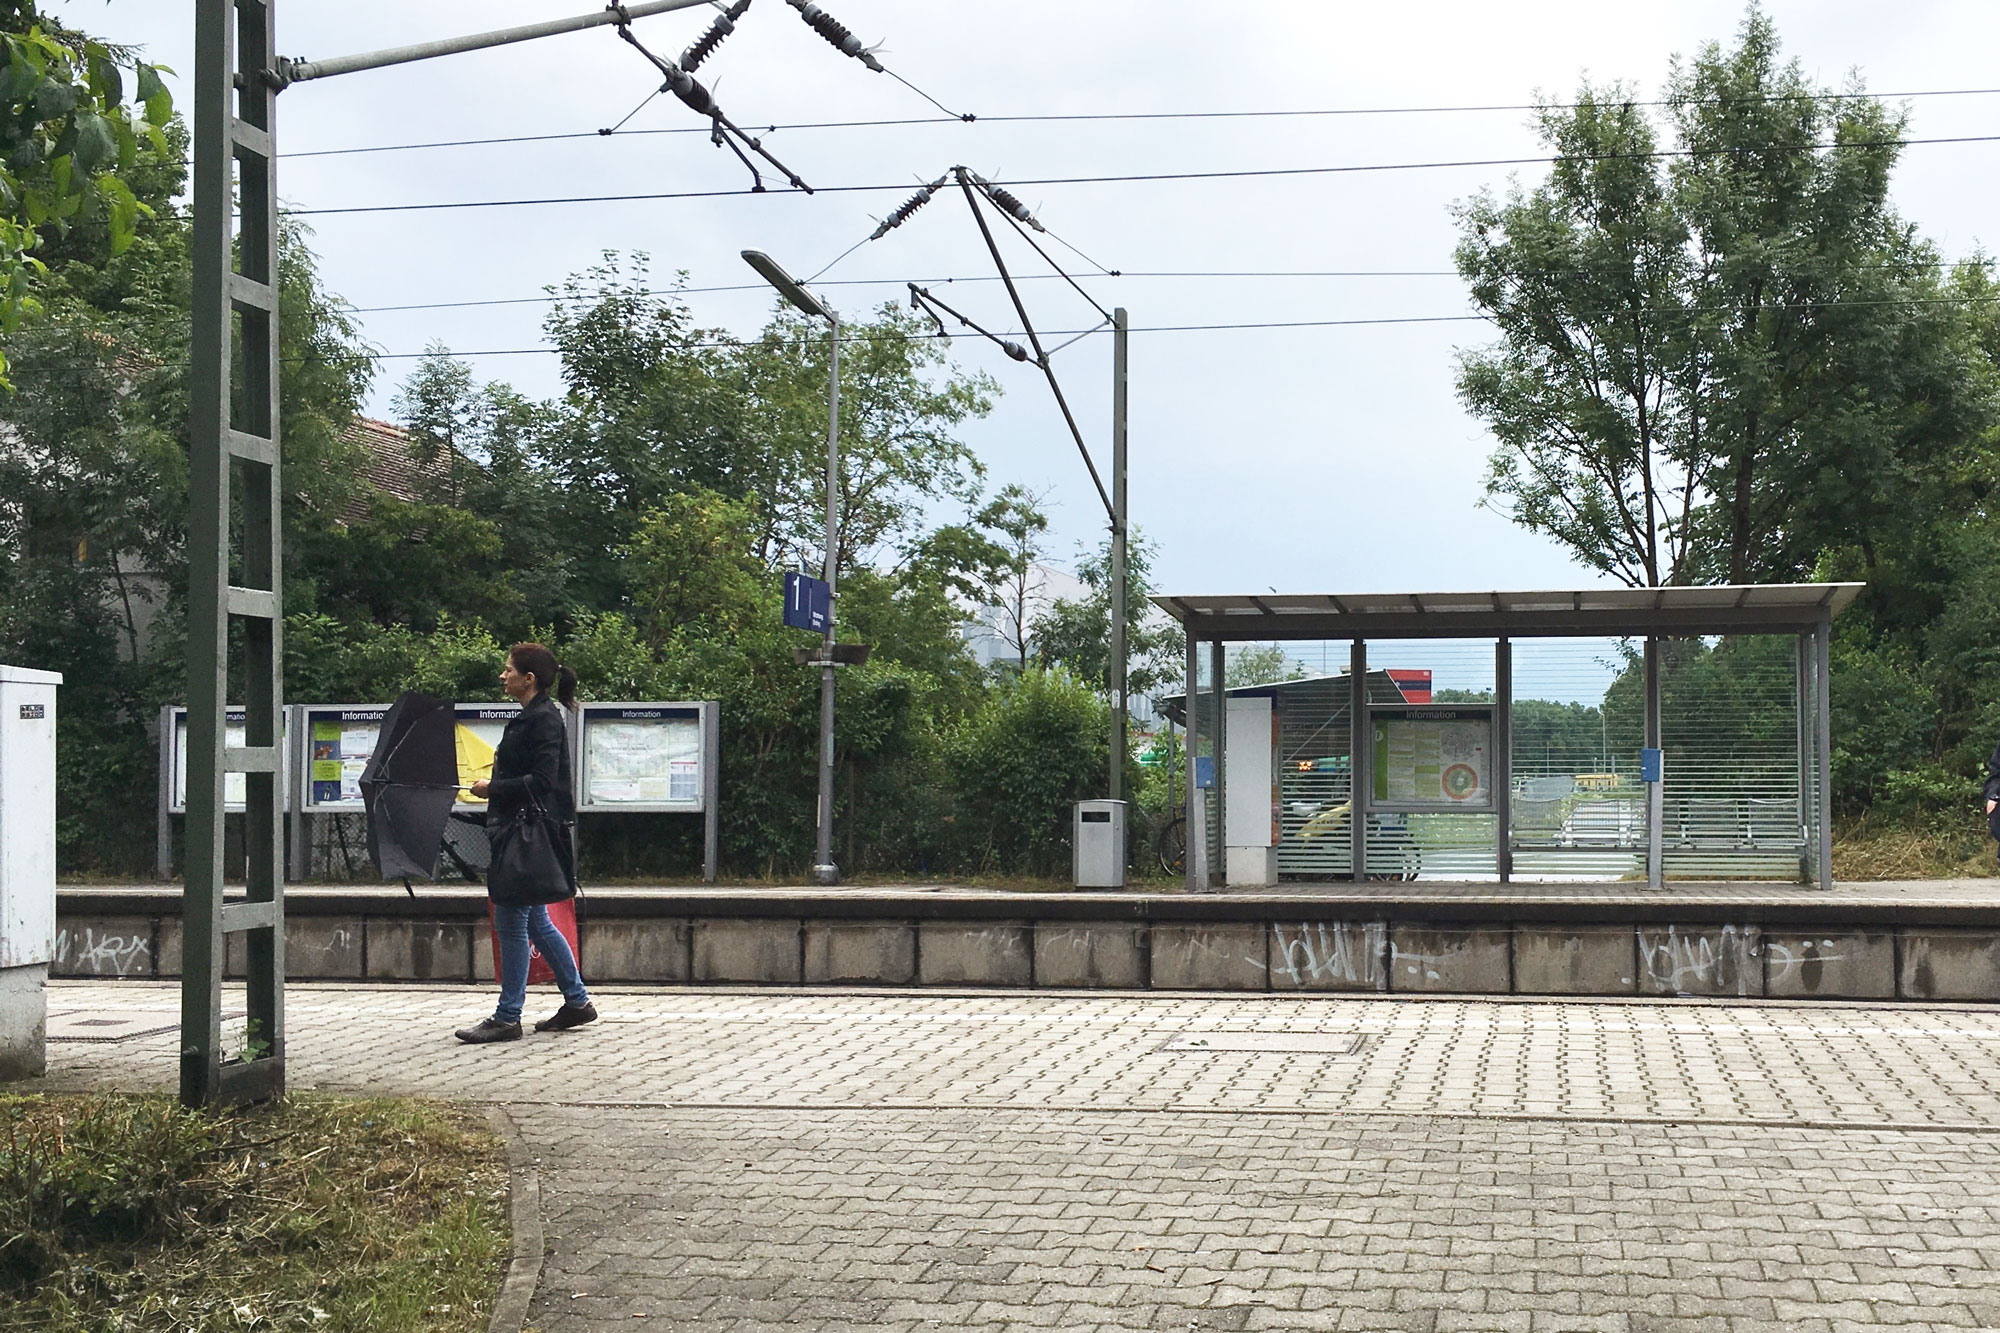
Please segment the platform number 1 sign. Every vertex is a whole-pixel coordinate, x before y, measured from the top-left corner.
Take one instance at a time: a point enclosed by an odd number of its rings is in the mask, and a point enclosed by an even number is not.
[[[785,599],[783,617],[783,625],[817,633],[824,633],[829,622],[831,601],[829,586],[824,580],[798,573],[786,573],[784,583]]]

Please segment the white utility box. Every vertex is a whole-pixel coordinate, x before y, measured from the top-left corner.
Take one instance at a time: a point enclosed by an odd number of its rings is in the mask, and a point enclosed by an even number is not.
[[[1078,888],[1123,888],[1126,882],[1126,801],[1104,799],[1079,801],[1075,805],[1073,815],[1074,880]]]
[[[61,674],[0,665],[0,1080],[40,1076],[46,1069],[46,983],[55,936],[55,823],[57,687],[63,682]]]
[[[1231,886],[1269,886],[1278,883],[1277,848],[1279,828],[1278,723],[1270,697],[1228,698],[1226,711],[1224,787],[1224,864],[1226,883]]]

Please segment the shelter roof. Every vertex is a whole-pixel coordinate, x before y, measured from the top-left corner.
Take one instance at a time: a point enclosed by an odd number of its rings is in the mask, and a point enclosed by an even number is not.
[[[1276,594],[1221,596],[1157,595],[1150,599],[1197,638],[1252,641],[1314,639],[1406,639],[1511,636],[1679,636],[1742,633],[1793,633],[1809,631],[1848,608],[1865,585],[1858,582],[1532,591],[1352,594]]]

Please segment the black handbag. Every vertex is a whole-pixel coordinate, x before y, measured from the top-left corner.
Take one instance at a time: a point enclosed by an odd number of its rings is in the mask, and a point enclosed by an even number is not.
[[[492,855],[487,881],[490,895],[497,901],[548,903],[567,899],[575,894],[567,858],[559,845],[557,823],[540,804],[531,800],[493,834]]]

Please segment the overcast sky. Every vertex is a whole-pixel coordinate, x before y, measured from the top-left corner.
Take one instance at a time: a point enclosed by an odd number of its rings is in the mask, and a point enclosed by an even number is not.
[[[1452,392],[1453,351],[1488,340],[1480,323],[1435,322],[1132,335],[1130,395],[1132,519],[1160,547],[1156,584],[1167,592],[1370,591],[1596,586],[1556,548],[1479,506],[1489,440]],[[826,0],[889,67],[951,109],[981,116],[1506,106],[1616,78],[1655,96],[1675,55],[1735,34],[1744,10],[1731,0],[1620,4],[1575,0],[1386,5],[1287,0],[1253,6],[1145,0]],[[1166,325],[1459,316],[1469,307],[1451,267],[1452,202],[1540,169],[1474,166],[1237,180],[1021,186],[1018,192],[1052,231],[1107,268],[1127,271],[1362,270],[1410,276],[1251,278],[1090,277],[1098,301],[1127,306],[1135,331]],[[608,28],[519,46],[296,86],[279,103],[283,153],[574,131],[588,136],[542,143],[289,158],[279,174],[282,199],[297,210],[485,199],[743,189],[748,173],[699,133],[597,137],[657,86],[657,74]],[[906,191],[797,194],[777,183],[759,196],[311,217],[328,286],[358,307],[529,298],[610,250],[647,251],[660,278],[685,269],[691,287],[755,283],[737,252],[760,247],[804,277],[865,236]],[[1512,158],[1539,154],[1526,111],[1500,110],[1242,119],[960,124],[780,130],[766,142],[813,186],[915,184],[961,162],[996,180]],[[1993,86],[2000,11],[1990,0],[1785,0],[1767,6],[1790,53],[1818,80],[1898,93]],[[744,126],[936,116],[919,94],[834,52],[781,0],[759,0],[700,75]],[[1041,377],[970,336],[953,344],[960,364],[990,371],[1006,388],[992,417],[966,431],[992,478],[1048,492],[1059,557],[1102,534],[1102,512]],[[588,0],[279,0],[280,51],[313,59],[587,11]],[[362,315],[368,336],[385,354],[413,353],[440,339],[491,378],[543,396],[560,389],[553,355],[470,355],[542,347],[538,303]],[[882,283],[825,289],[850,316],[903,295],[902,282],[992,272],[962,200],[942,198],[884,240],[859,248],[826,276]],[[1902,212],[1953,258],[1990,243],[1999,142],[1908,147],[1893,187]],[[191,109],[192,0],[69,0],[64,17],[176,67],[179,105]],[[1099,335],[1056,358],[1094,453],[1109,454],[1109,338]],[[2000,134],[2000,95],[1911,98],[1915,137]],[[690,294],[698,322],[748,335],[770,312],[767,289]],[[642,19],[634,31],[670,60],[706,26],[711,10]],[[1053,282],[1035,282],[1028,299],[1039,326],[1081,329],[1088,306]],[[945,296],[990,327],[1014,326],[998,284],[976,283]],[[691,113],[662,97],[631,120],[633,130],[690,127]],[[409,360],[385,360],[370,409],[383,416]]]

